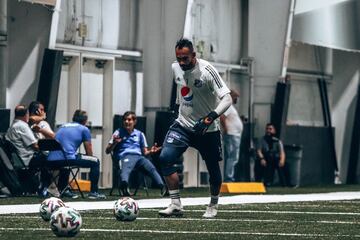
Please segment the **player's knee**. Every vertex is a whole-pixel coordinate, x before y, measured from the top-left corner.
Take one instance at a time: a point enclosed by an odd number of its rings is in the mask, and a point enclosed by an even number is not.
[[[172,152],[165,149],[161,152],[161,153],[159,157],[159,160],[161,167],[165,167],[171,165],[172,165],[173,160],[173,156]]]
[[[161,169],[161,172],[163,176],[168,176],[176,172],[176,168],[174,167],[173,158],[173,157],[170,151],[165,151],[167,150],[163,151],[162,151],[159,157]]]

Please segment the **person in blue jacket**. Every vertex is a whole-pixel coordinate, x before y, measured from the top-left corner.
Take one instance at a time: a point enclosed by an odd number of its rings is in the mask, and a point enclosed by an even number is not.
[[[126,111],[123,116],[123,126],[115,131],[109,141],[106,151],[107,155],[113,152],[113,155],[119,163],[119,167],[121,171],[120,178],[121,183],[120,184],[124,195],[130,195],[128,188],[130,174],[135,169],[141,169],[153,179],[164,195],[166,190],[165,185],[160,175],[153,164],[146,156],[156,153],[162,149],[156,143],[151,147],[149,149],[144,133],[137,129],[135,127],[137,120],[136,114],[131,111]]]

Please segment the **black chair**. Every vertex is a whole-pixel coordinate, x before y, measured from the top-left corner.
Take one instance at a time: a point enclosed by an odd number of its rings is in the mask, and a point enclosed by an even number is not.
[[[38,142],[39,150],[42,151],[61,151],[63,154],[65,162],[66,161],[68,161],[64,150],[62,146],[57,140],[53,139],[39,139]],[[72,166],[69,162],[64,168],[70,172],[71,176],[71,178],[69,182],[68,180],[67,186],[60,192],[60,196],[68,189],[72,189],[71,184],[73,182],[75,183],[80,193],[82,198],[84,198],[83,192],[82,192],[78,183],[77,178],[76,178],[80,170],[80,167],[76,166]],[[54,181],[57,186],[56,180],[58,176],[52,177],[52,181],[53,183]],[[59,170],[59,168],[47,168],[50,170]]]
[[[131,196],[135,196],[137,193],[142,184],[147,196],[149,196],[148,188],[149,190],[148,184],[146,178],[146,176],[138,170],[134,169],[130,175],[129,181],[129,185],[128,194],[125,191],[121,185],[120,181],[121,171],[118,160],[114,157],[112,153],[111,154],[112,162],[114,167],[113,168],[113,185],[111,190],[109,194],[111,197],[113,192],[116,187],[120,196],[126,196],[129,194]]]
[[[37,184],[29,180],[29,178],[24,176],[28,173],[29,168],[25,166],[25,165],[21,158],[17,154],[14,146],[2,136],[0,136],[0,181],[7,187],[11,194],[15,196],[19,196],[26,192],[30,192],[29,190],[31,185],[35,185]]]

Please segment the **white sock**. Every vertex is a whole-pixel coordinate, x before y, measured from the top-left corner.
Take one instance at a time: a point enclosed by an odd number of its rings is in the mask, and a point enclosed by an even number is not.
[[[176,205],[181,206],[180,196],[180,192],[179,189],[175,189],[177,190],[169,190],[169,194],[171,199],[171,203]]]

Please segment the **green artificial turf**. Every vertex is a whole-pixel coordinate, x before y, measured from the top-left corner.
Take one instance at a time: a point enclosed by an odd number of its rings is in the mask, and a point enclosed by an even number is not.
[[[197,206],[185,207],[185,212],[183,218],[159,218],[157,213],[159,209],[140,209],[139,217],[133,222],[120,222],[115,219],[111,210],[103,210],[81,211],[83,223],[80,233],[74,238],[79,239],[206,239],[333,239],[360,239],[360,200],[344,201],[325,201],[245,204],[229,205],[221,205],[216,219],[208,220],[201,218],[206,206]],[[9,214],[0,216],[0,239],[59,239],[51,232],[48,222],[44,222],[37,214]],[[356,185],[336,185],[332,186],[304,187],[295,189],[275,187],[267,189],[267,194],[289,194],[312,193],[342,191],[359,191],[360,187]],[[0,198],[0,204],[39,203],[41,199],[34,197]],[[208,195],[206,188],[190,188],[182,190],[182,197],[203,197]],[[145,190],[141,190],[135,199],[139,199],[159,197],[159,190],[151,190],[147,198]],[[120,196],[111,196],[105,200],[115,200]],[[103,190],[107,195],[109,190]]]
[[[185,238],[192,239],[353,239],[360,238],[359,230],[360,206],[360,201],[327,201],[321,202],[254,204],[230,205],[224,205],[220,207],[220,212],[215,220],[206,220],[201,217],[205,206],[186,207],[183,218],[159,218],[157,214],[158,209],[141,209],[138,219],[133,222],[122,222],[115,220],[111,210],[80,211],[83,221],[82,230],[75,238],[80,239],[181,239]],[[0,220],[0,239],[49,239],[56,238],[51,231],[48,223],[43,221],[37,214],[16,214],[12,215],[1,215]]]

